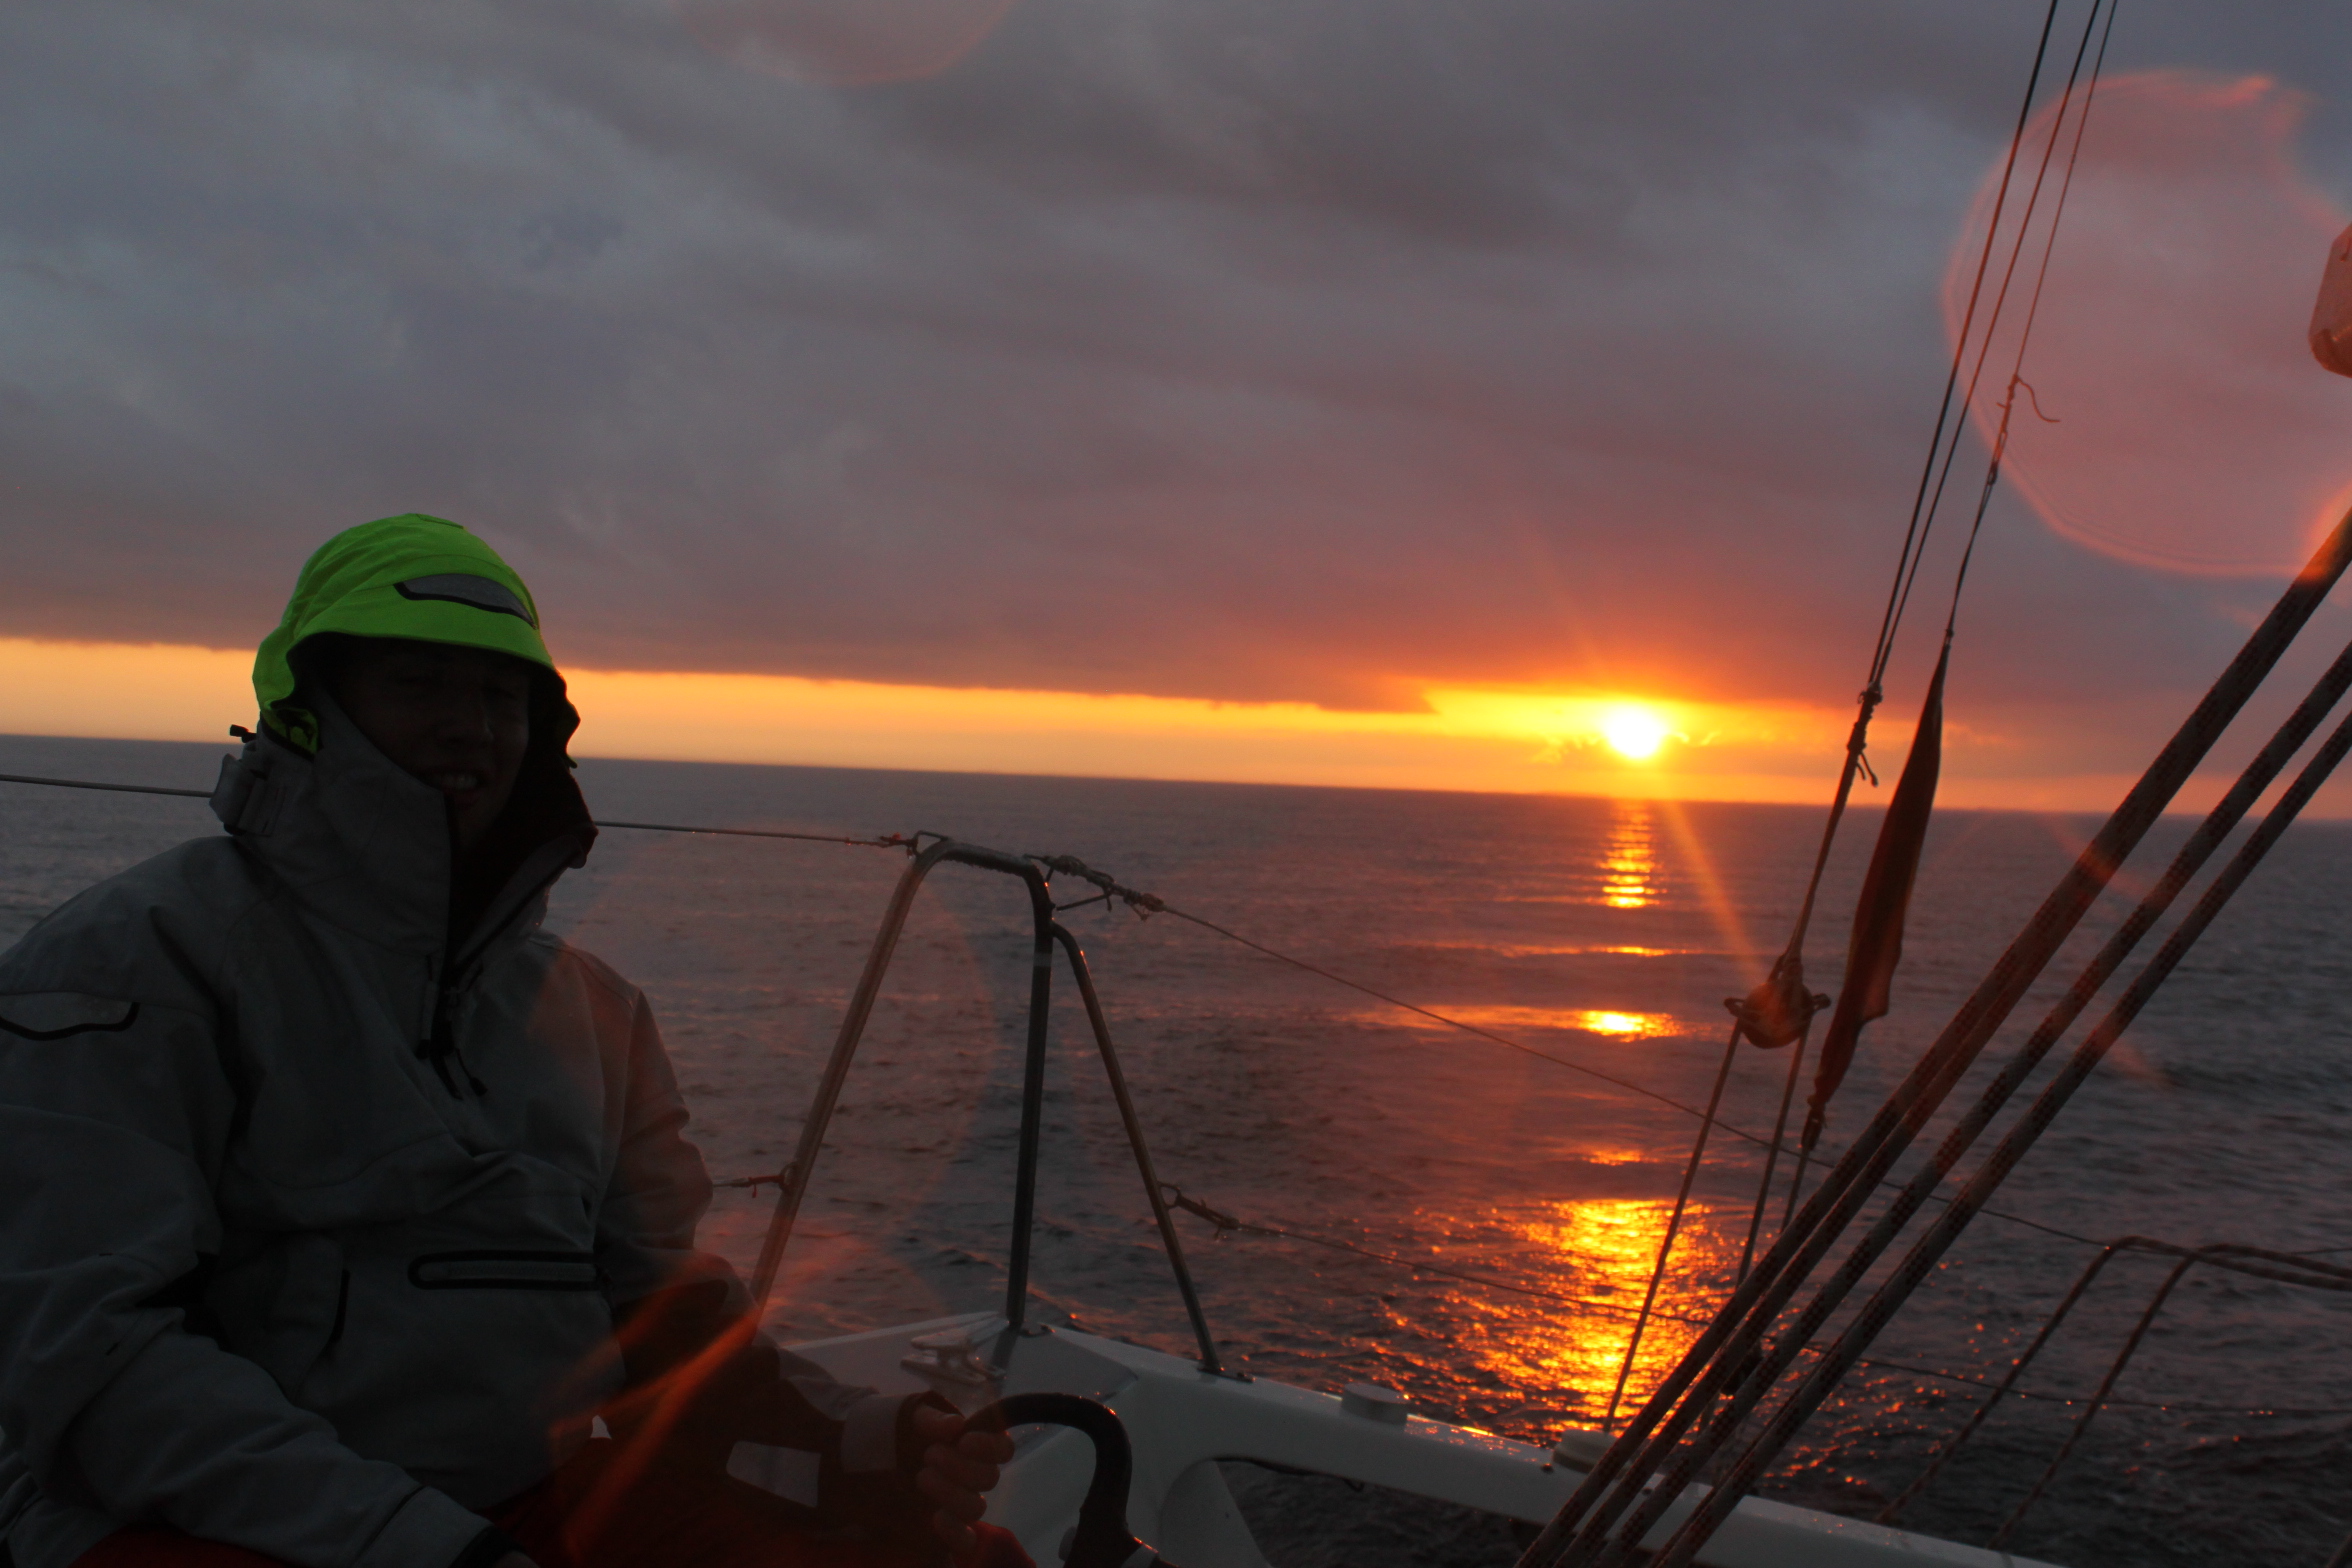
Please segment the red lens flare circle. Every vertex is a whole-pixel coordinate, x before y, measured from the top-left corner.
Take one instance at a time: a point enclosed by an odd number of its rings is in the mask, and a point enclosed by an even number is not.
[[[2306,100],[2270,79],[2161,71],[2109,78],[2098,89],[2021,377],[2002,473],[2060,535],[2116,558],[2167,571],[2207,575],[2290,575],[2306,558],[2352,484],[2352,384],[2315,366],[2306,338],[2315,290],[2343,214],[2300,175],[2292,149]],[[2081,96],[2071,110],[1970,410],[1981,438],[1995,432]],[[1943,292],[1947,342],[1958,336],[2000,173],[1994,164],[1954,251]],[[2054,105],[2029,125],[1979,308],[1980,338],[2035,168],[2055,126]]]

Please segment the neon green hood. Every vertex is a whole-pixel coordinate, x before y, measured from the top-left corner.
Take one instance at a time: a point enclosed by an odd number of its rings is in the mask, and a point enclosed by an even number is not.
[[[315,752],[319,740],[315,716],[294,701],[298,679],[290,658],[302,641],[322,633],[411,639],[477,648],[522,658],[554,673],[555,667],[539,632],[536,605],[521,578],[484,542],[449,520],[412,512],[366,523],[341,532],[321,546],[304,565],[280,625],[261,643],[254,663],[254,687],[263,724],[304,753]]]

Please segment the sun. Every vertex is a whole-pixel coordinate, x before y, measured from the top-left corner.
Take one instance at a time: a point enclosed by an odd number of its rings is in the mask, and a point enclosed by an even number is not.
[[[1629,760],[1647,761],[1657,754],[1671,733],[1669,723],[1653,709],[1635,705],[1620,705],[1604,714],[1599,725],[1601,737],[1610,748]]]

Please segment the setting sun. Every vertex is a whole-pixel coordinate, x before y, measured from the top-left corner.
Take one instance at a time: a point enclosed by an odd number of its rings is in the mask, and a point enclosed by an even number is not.
[[[1646,760],[1656,755],[1670,734],[1669,724],[1653,710],[1629,705],[1613,709],[1602,718],[1600,728],[1601,736],[1611,749],[1631,760]]]

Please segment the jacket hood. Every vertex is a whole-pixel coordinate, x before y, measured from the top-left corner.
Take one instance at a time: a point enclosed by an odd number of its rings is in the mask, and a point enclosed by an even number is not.
[[[561,696],[561,679],[541,636],[536,604],[521,577],[484,542],[453,521],[411,512],[346,529],[326,542],[305,562],[280,624],[260,645],[252,674],[262,726],[306,754],[318,750],[319,724],[307,693],[301,693],[293,656],[303,641],[323,633],[408,639],[477,648],[521,658],[545,670]],[[578,719],[564,702],[561,708],[575,727]]]

